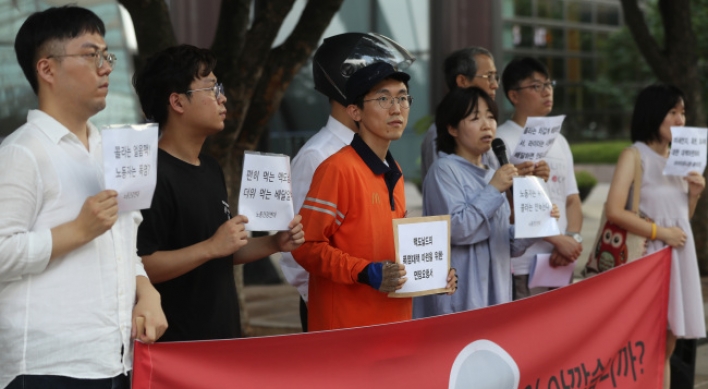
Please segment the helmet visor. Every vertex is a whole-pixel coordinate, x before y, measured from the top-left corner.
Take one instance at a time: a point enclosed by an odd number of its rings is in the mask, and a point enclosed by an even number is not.
[[[342,77],[348,78],[357,71],[376,62],[386,62],[392,65],[396,71],[400,71],[409,67],[415,60],[411,53],[396,42],[382,35],[375,33],[370,33],[361,37],[348,56],[343,62],[340,68]]]

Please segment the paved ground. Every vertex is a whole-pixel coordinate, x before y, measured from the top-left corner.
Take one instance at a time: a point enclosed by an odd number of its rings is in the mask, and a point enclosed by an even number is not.
[[[246,287],[246,299],[250,317],[250,322],[253,336],[259,336],[292,333],[301,331],[299,319],[299,297],[297,291],[288,284],[271,286],[252,286]],[[583,204],[583,213],[584,217],[582,233],[585,243],[583,253],[576,266],[576,273],[584,266],[597,231],[602,210],[609,187],[609,183],[605,182],[596,186]],[[703,388],[708,389],[708,342],[704,342],[698,349],[695,388]],[[406,198],[410,216],[420,216],[421,197],[414,185],[406,185]],[[708,277],[704,277],[703,282],[704,301],[708,301]],[[606,179],[607,172],[603,172],[603,181],[609,181],[611,177],[611,171]]]

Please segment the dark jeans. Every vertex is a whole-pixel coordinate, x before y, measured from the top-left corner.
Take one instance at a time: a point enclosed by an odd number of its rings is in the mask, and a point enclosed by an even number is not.
[[[45,389],[49,388],[54,389],[130,389],[130,382],[128,376],[122,374],[112,378],[98,379],[82,379],[62,376],[46,375],[21,375],[16,377],[5,389]]]
[[[299,310],[302,328],[303,332],[308,332],[307,325],[308,327],[308,310],[307,305],[301,295],[300,297],[300,305]]]
[[[671,357],[670,361],[671,369],[671,389],[693,389],[694,385],[696,358],[697,344],[697,339],[677,339],[676,346],[674,352]]]

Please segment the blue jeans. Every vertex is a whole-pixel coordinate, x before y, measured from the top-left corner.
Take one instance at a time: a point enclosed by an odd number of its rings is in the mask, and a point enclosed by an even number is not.
[[[48,375],[21,375],[16,377],[5,389],[44,389],[48,388],[57,389],[130,389],[130,382],[128,376],[122,374],[112,378],[98,379],[82,379],[62,376]]]

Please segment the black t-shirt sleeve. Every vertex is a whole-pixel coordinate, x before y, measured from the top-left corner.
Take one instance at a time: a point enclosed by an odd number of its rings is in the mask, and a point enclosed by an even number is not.
[[[164,248],[170,234],[171,229],[175,224],[175,218],[176,212],[173,198],[170,194],[171,190],[167,181],[163,179],[158,175],[155,191],[150,208],[141,211],[144,220],[139,227],[137,243],[139,256],[143,256],[150,255]]]

